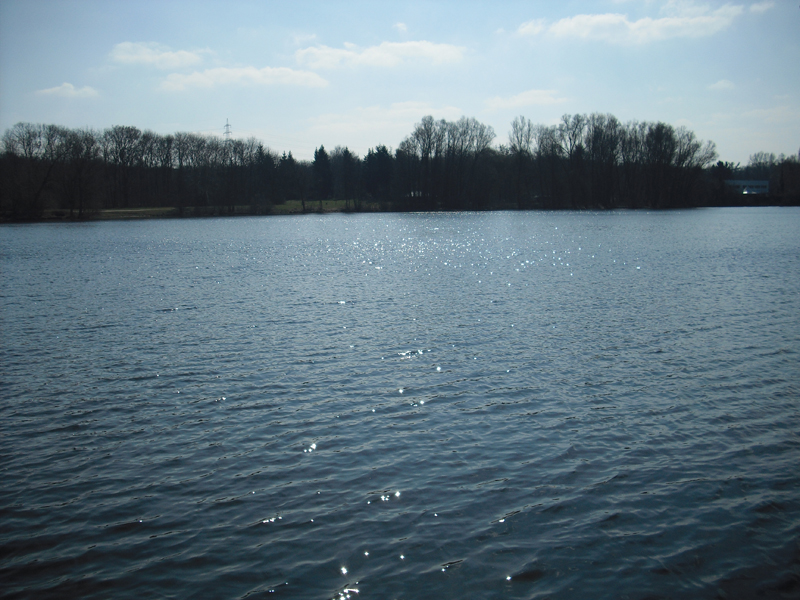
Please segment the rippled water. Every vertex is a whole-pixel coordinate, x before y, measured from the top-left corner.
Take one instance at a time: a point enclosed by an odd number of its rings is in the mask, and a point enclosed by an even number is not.
[[[765,208],[671,212],[420,214],[344,215],[9,226],[0,227],[2,334],[0,349],[0,589],[3,597],[426,598],[798,598],[800,591],[800,210]]]

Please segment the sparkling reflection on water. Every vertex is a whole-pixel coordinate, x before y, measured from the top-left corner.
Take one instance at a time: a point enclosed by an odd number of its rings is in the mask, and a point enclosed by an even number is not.
[[[19,597],[441,598],[797,597],[800,591],[800,422],[798,385],[800,338],[800,212],[796,209],[718,209],[678,212],[421,214],[345,215],[17,226],[0,228],[0,258],[3,278],[0,425],[0,574],[4,596]]]

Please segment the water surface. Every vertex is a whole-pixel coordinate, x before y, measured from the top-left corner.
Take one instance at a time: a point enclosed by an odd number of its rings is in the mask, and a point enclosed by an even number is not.
[[[800,368],[800,209],[758,208],[669,212],[417,214],[345,215],[3,226],[0,230],[2,334],[0,348],[0,575],[3,597],[436,598],[786,598],[800,595]]]

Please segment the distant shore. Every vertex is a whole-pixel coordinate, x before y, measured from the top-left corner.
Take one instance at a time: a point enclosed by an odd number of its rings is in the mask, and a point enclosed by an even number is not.
[[[330,153],[319,145],[312,161],[294,159],[292,152],[277,154],[256,139],[234,140],[184,133],[162,135],[129,126],[114,126],[102,132],[49,124],[19,123],[4,133],[0,147],[0,221],[73,221],[345,212],[395,212],[448,211],[661,209],[718,206],[800,205],[800,157],[755,153],[747,167],[719,161],[714,142],[698,140],[693,131],[661,122],[620,122],[612,114],[564,115],[558,124],[538,125],[521,116],[514,119],[508,144],[495,145],[493,128],[467,116],[453,122],[425,116],[395,150],[379,144],[362,157],[339,145]]]

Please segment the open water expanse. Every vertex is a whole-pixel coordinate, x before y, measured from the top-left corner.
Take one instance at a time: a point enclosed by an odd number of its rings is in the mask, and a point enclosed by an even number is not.
[[[566,598],[799,598],[800,590],[800,211],[796,207],[667,212],[378,214],[0,226],[1,305],[0,382],[0,596],[11,598],[273,598],[323,599]]]

